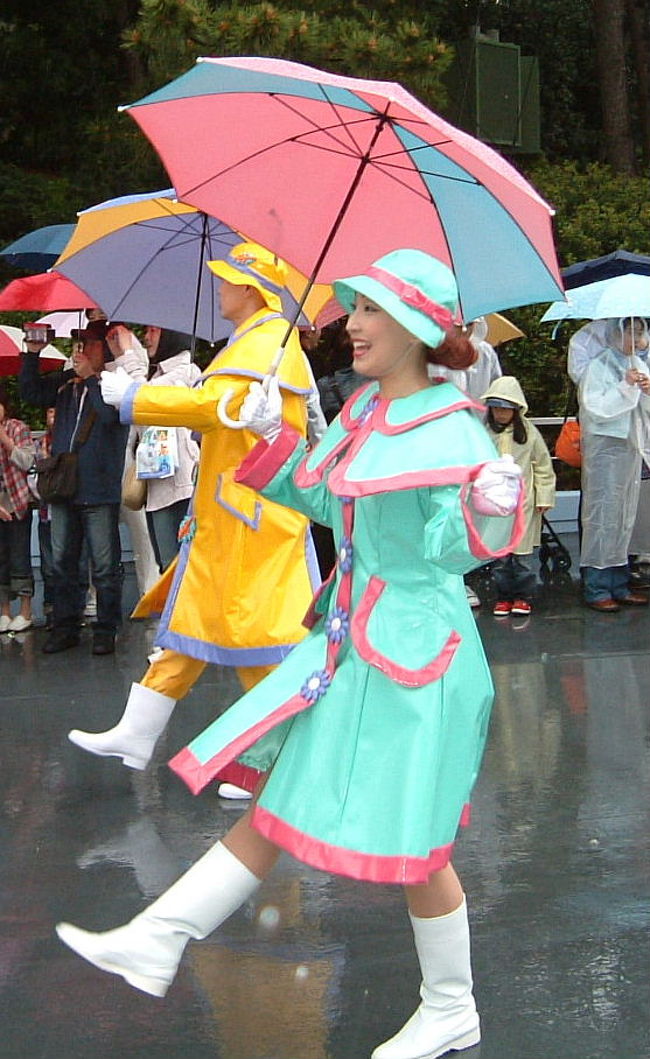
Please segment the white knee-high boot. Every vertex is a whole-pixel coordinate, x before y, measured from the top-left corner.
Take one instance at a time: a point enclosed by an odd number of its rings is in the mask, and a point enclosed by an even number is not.
[[[251,896],[260,884],[260,880],[221,843],[217,843],[150,906],[124,926],[102,933],[87,932],[68,923],[59,923],[56,928],[59,938],[78,954],[100,969],[122,976],[130,985],[154,996],[163,997],[173,981],[185,947],[190,938],[201,939],[211,933]]]
[[[421,918],[410,915],[422,977],[420,992],[421,1004],[401,1030],[394,1037],[375,1048],[371,1059],[436,1059],[451,1050],[461,1050],[477,1044],[480,1039],[479,1020],[473,995],[470,956],[470,941],[466,902],[464,898],[462,904],[450,914],[433,918]]]
[[[138,683],[133,682],[123,714],[117,725],[105,732],[95,733],[74,729],[68,733],[68,737],[74,744],[91,753],[101,756],[119,756],[126,766],[139,770],[145,769],[152,755],[157,741],[167,724],[176,704],[176,700]]]

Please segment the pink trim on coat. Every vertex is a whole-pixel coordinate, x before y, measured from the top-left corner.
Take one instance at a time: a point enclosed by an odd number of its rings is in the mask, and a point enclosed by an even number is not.
[[[325,612],[318,609],[318,603],[319,601],[332,584],[336,576],[336,566],[334,566],[327,578],[318,588],[312,599],[308,609],[302,621],[302,625],[308,629],[313,628],[324,615]]]
[[[205,763],[201,763],[189,747],[185,747],[168,762],[169,767],[184,781],[193,794],[199,794],[228,765],[242,754],[255,742],[277,725],[312,705],[300,694],[296,694],[284,702],[278,708],[241,734],[224,747]]]
[[[428,412],[416,418],[403,423],[390,424],[386,418],[390,402],[380,401],[373,413],[371,420],[373,428],[382,434],[392,436],[407,432],[414,427],[418,427],[426,423],[440,419],[454,412],[475,409],[479,412],[484,407],[467,396],[460,399],[440,409]]]
[[[345,476],[354,453],[349,453],[335,468],[329,476],[328,485],[331,491],[338,496],[359,497],[391,491],[431,486],[461,485],[471,482],[482,465],[450,467],[434,469],[424,469],[381,478],[352,481]]]
[[[386,587],[386,582],[373,575],[353,615],[351,625],[352,641],[362,659],[387,675],[391,680],[405,687],[421,687],[440,679],[447,670],[462,639],[456,631],[452,630],[444,645],[436,657],[425,665],[417,669],[407,668],[388,658],[374,647],[368,639],[367,628],[371,613]]]
[[[433,872],[441,870],[448,864],[453,848],[453,843],[432,850],[424,857],[386,856],[365,853],[332,845],[313,838],[294,828],[258,804],[253,811],[251,825],[262,835],[290,853],[303,863],[321,870],[368,882],[414,885],[426,883]]]
[[[313,468],[308,468],[307,464],[313,453],[308,453],[298,466],[294,474],[294,481],[299,488],[307,488],[322,481],[325,469],[335,460],[339,453],[351,444],[354,438],[354,434],[346,434],[330,451],[329,449]]]
[[[469,491],[465,488],[461,493],[461,504],[467,531],[469,544],[472,554],[481,559],[488,559],[499,558],[511,553],[522,538],[526,528],[526,520],[524,510],[525,489],[520,490],[515,516],[509,541],[504,547],[496,551],[491,551],[484,543],[474,522],[469,501]]]
[[[339,414],[340,422],[347,431],[355,430],[359,420],[363,415],[367,402],[361,400],[373,383],[368,382],[348,398],[344,404]],[[356,418],[352,418],[351,411],[353,406],[360,404],[360,411]]]
[[[234,474],[234,480],[259,492],[273,479],[280,469],[287,462],[301,439],[301,435],[291,427],[283,422],[280,434],[270,446],[264,439],[260,439],[254,447],[246,456]]]

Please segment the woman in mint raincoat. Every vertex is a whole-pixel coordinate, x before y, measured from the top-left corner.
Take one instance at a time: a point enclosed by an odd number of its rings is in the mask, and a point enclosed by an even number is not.
[[[493,688],[461,575],[486,559],[510,552],[522,528],[519,473],[514,464],[499,460],[470,400],[449,383],[430,385],[426,362],[451,326],[456,306],[456,285],[449,269],[420,251],[404,250],[385,255],[363,275],[337,283],[336,294],[347,310],[356,370],[373,381],[352,397],[311,454],[298,434],[281,421],[281,397],[273,379],[268,394],[254,382],[239,415],[262,439],[240,467],[238,481],[333,528],[338,551],[336,568],[311,609],[312,632],[274,672],[239,700],[170,763],[197,793],[236,757],[254,776],[269,773],[254,805],[216,845],[148,909],[125,926],[97,935],[61,923],[59,937],[84,957],[153,995],[165,995],[189,938],[205,937],[253,893],[283,848],[310,865],[363,880],[404,884],[423,977],[422,1003],[403,1029],[373,1052],[374,1059],[427,1059],[474,1044],[481,1038],[472,989],[466,904],[449,857],[459,825],[464,822],[484,747]]]

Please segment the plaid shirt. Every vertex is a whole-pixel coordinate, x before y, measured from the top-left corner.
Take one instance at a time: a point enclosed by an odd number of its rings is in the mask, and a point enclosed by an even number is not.
[[[16,464],[12,458],[13,454],[8,453],[4,445],[0,445],[0,477],[3,483],[2,487],[8,494],[11,501],[15,518],[20,519],[25,518],[29,505],[29,490],[26,471]],[[6,419],[2,425],[17,448],[26,450],[33,454],[33,449],[30,430],[26,424],[16,419]]]

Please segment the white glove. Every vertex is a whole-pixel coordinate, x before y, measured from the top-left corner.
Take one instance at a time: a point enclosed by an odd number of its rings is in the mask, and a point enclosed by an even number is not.
[[[471,497],[473,506],[480,515],[503,516],[514,514],[523,485],[521,468],[517,465],[511,455],[505,455],[498,459],[487,462],[481,469],[473,483]]]
[[[133,380],[130,376],[122,367],[118,366],[115,370],[110,372],[105,370],[101,371],[100,382],[100,388],[102,397],[105,403],[109,404],[119,410],[126,392],[132,384]]]
[[[239,420],[251,431],[266,440],[268,444],[272,444],[280,434],[282,423],[282,400],[277,376],[269,376],[268,381],[268,391],[265,390],[262,384],[256,381],[252,382],[240,409]]]

